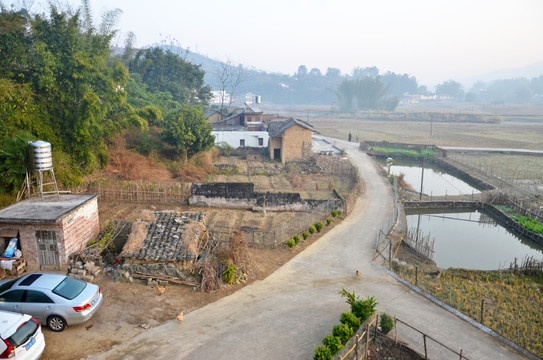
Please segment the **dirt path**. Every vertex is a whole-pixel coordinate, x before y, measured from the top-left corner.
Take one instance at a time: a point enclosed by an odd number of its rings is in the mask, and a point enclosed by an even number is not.
[[[361,296],[374,295],[379,302],[378,310],[395,315],[455,349],[463,349],[465,356],[471,359],[521,359],[517,353],[505,347],[486,334],[403,286],[369,263],[373,252],[375,234],[391,212],[391,190],[368,157],[346,144],[341,144],[351,155],[366,183],[366,190],[361,196],[352,214],[343,222],[264,280],[256,281],[233,294],[187,314],[182,322],[173,320],[144,332],[127,342],[115,346],[109,351],[89,359],[138,359],[142,358],[177,359],[312,359],[314,349],[339,321],[340,313],[350,310],[338,292],[344,288]],[[422,339],[406,335],[406,340],[420,349]],[[444,358],[451,355],[436,349],[433,358]],[[356,270],[361,270],[362,276],[355,276]]]

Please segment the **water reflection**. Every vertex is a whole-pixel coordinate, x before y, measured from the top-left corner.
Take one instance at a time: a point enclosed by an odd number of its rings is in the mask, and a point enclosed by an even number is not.
[[[438,167],[432,164],[424,163],[424,180],[423,193],[430,196],[458,195],[475,194],[479,193],[480,191],[458,178],[445,172]],[[403,173],[405,181],[412,186],[415,191],[420,192],[421,186],[422,162],[403,160],[396,160],[390,169],[390,173],[394,175],[399,175]]]
[[[530,240],[511,233],[486,214],[475,211],[465,212],[447,212],[443,211],[438,212],[421,214],[407,214],[408,229],[420,227],[421,231],[426,234],[430,233],[432,238],[435,238],[434,249],[434,260],[438,267],[445,269],[449,267],[482,270],[495,270],[509,267],[509,263],[514,261],[515,257],[520,260],[527,256],[532,256],[538,260],[543,260],[543,247]]]

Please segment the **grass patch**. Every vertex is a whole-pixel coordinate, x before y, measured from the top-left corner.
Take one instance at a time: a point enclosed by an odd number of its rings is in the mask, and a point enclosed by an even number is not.
[[[420,151],[405,149],[391,148],[372,146],[370,150],[381,153],[387,155],[397,156],[414,157],[418,157],[433,158],[435,152],[431,149],[423,149]]]

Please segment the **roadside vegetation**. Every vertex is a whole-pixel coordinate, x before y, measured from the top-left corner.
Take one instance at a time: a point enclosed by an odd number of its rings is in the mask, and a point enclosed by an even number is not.
[[[422,157],[430,159],[430,158],[434,158],[435,151],[431,149],[423,149],[419,151],[415,150],[405,149],[391,148],[372,146],[369,150],[380,153],[384,155],[395,156],[413,157],[416,158]]]
[[[342,313],[340,319],[340,324],[334,325],[331,334],[324,337],[322,344],[316,347],[313,360],[329,360],[344,347],[347,342],[354,336],[364,322],[374,315],[376,311],[377,302],[375,298],[368,296],[363,300],[353,292],[351,293],[344,289],[339,294],[345,298],[350,307],[351,311]]]

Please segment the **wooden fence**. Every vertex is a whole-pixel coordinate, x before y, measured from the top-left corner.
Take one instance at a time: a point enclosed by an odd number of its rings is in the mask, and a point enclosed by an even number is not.
[[[82,186],[70,189],[72,193],[91,193],[98,194],[101,201],[113,201],[129,203],[155,203],[184,205],[188,204],[188,200],[190,196],[190,184],[184,183],[179,183],[174,185],[170,184],[135,183],[129,182],[118,182],[110,183],[92,183]]]
[[[420,229],[413,228],[408,230],[406,237],[404,238],[404,242],[412,249],[421,255],[431,260],[433,259],[434,251],[434,245],[435,239],[431,239],[429,234],[426,235],[422,233]]]
[[[378,317],[377,315],[358,331],[355,335],[346,345],[339,355],[335,356],[333,360],[350,360],[354,359],[357,360],[361,359],[365,359],[368,353],[368,347],[371,340],[374,339],[378,326]],[[373,327],[375,328],[373,337],[372,337],[369,330]]]

